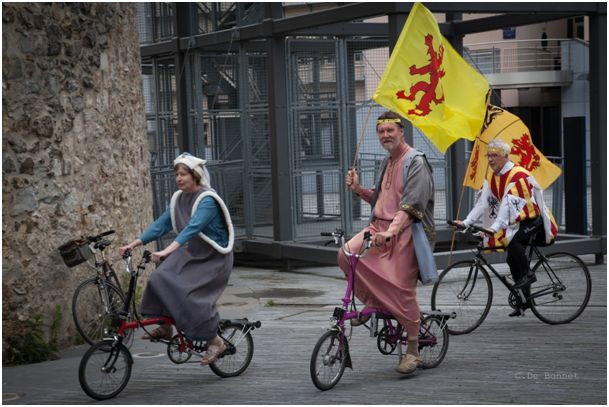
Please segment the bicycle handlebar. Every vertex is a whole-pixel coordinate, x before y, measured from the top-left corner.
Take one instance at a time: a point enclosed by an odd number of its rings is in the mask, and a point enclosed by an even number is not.
[[[363,241],[364,243],[363,247],[358,254],[349,252],[345,247],[344,236],[345,235],[344,231],[340,229],[336,229],[336,231],[331,233],[329,232],[321,232],[320,235],[327,237],[333,237],[336,244],[341,246],[346,255],[350,256],[356,255],[360,258],[364,257],[367,251],[372,245],[372,234],[369,230],[364,233]],[[389,242],[391,239],[391,237],[387,237],[384,241]]]
[[[142,259],[137,267],[137,269],[134,273],[132,259],[132,250],[126,250],[122,257],[126,261],[127,265],[127,272],[133,277],[140,274],[145,268],[145,264],[151,262],[151,252],[147,250],[144,251],[142,255]]]
[[[102,238],[111,234],[115,233],[115,231],[113,230],[109,230],[99,234],[99,235],[85,237],[91,243],[99,241]]]
[[[463,231],[471,230],[475,232],[482,232],[488,234],[493,235],[496,233],[490,229],[485,228],[476,226],[475,225],[465,226],[450,220],[449,221],[448,219],[447,224],[456,228]]]

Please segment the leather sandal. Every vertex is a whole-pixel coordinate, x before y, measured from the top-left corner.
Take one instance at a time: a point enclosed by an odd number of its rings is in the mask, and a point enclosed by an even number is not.
[[[411,354],[406,354],[406,356],[402,358],[396,370],[398,373],[405,374],[409,374],[414,372],[417,368],[422,366],[423,362],[420,356],[416,356]]]
[[[216,345],[209,345],[200,363],[204,366],[212,364],[227,350],[227,346],[225,344],[223,340],[220,346]]]
[[[370,315],[365,315],[367,316],[361,316],[358,318],[353,318],[350,320],[351,324],[351,326],[359,326],[364,324],[370,319]]]
[[[140,339],[149,340],[171,340],[173,336],[173,331],[171,325],[161,325],[152,331],[148,334],[144,334]]]

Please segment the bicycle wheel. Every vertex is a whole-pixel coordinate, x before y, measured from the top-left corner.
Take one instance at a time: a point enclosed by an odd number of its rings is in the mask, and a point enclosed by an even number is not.
[[[310,366],[310,372],[311,378],[315,386],[322,391],[331,389],[340,381],[345,369],[348,357],[348,343],[346,337],[340,332],[336,330],[330,330],[323,334],[319,339],[315,346],[311,357]]]
[[[591,279],[587,266],[576,256],[569,253],[554,253],[546,257],[547,261],[540,259],[533,269],[537,281],[530,286],[530,304],[532,312],[542,321],[549,324],[562,324],[571,322],[581,314],[587,305],[590,298],[591,288]]]
[[[84,392],[91,397],[98,400],[105,400],[116,396],[124,389],[130,378],[133,360],[129,351],[123,344],[118,344],[113,340],[104,340],[92,346],[85,354],[80,362],[79,371],[79,379],[80,385]]]
[[[186,363],[190,359],[192,355],[192,350],[188,347],[186,343],[181,344],[179,335],[175,335],[172,339],[167,346],[167,354],[169,358],[173,363],[178,364]]]
[[[72,313],[74,322],[77,330],[86,342],[92,345],[114,333],[120,324],[120,320],[116,316],[124,309],[125,301],[124,294],[115,286],[108,282],[103,283],[98,277],[93,277],[85,281],[77,287],[72,300]],[[130,330],[125,333],[124,343],[129,346],[132,342],[133,332]]]
[[[438,366],[442,361],[447,353],[449,342],[449,334],[446,328],[446,323],[443,322],[441,318],[430,316],[423,319],[421,322],[419,337],[419,354],[423,361],[423,368],[433,368]]]
[[[485,269],[479,266],[472,259],[455,263],[444,270],[440,275],[432,290],[431,307],[434,310],[456,314],[456,318],[452,319],[448,322],[447,329],[450,334],[457,335],[469,333],[476,329],[484,320],[487,316],[491,306],[493,290],[489,276]]]
[[[214,363],[210,364],[211,370],[217,375],[224,378],[238,376],[246,370],[252,360],[254,348],[253,340],[251,334],[243,324],[228,324],[223,328],[219,334],[225,341],[228,348]]]

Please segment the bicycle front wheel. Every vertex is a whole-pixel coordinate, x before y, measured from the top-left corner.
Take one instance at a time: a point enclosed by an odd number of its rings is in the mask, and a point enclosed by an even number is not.
[[[576,256],[569,253],[554,253],[538,261],[533,269],[537,281],[530,286],[530,303],[532,312],[542,321],[549,324],[562,324],[571,322],[581,314],[587,305],[590,298],[591,288],[591,279],[587,266]]]
[[[476,329],[486,318],[490,309],[492,301],[492,285],[488,273],[473,260],[467,260],[455,263],[444,270],[440,275],[432,290],[431,306],[432,310],[457,314],[455,318],[451,319],[447,325],[447,329],[450,334],[457,335],[469,333]]]
[[[113,340],[104,340],[92,346],[85,354],[80,362],[79,371],[79,379],[80,385],[84,392],[91,397],[97,400],[105,400],[116,396],[124,389],[130,378],[132,366],[132,359],[129,351],[122,343],[118,344]]]
[[[423,368],[433,368],[438,366],[442,361],[447,353],[449,342],[449,334],[446,328],[446,324],[441,318],[430,316],[421,320],[421,324],[419,336],[419,354],[423,361]]]
[[[225,341],[227,349],[214,363],[210,364],[211,370],[220,377],[231,377],[238,376],[246,370],[252,360],[254,348],[253,340],[251,334],[243,324],[227,324],[219,334]]]
[[[311,357],[310,366],[310,373],[312,381],[317,388],[323,391],[333,388],[340,380],[344,372],[346,366],[348,355],[348,343],[346,338],[340,331],[334,330],[329,330],[321,336],[315,346]]]

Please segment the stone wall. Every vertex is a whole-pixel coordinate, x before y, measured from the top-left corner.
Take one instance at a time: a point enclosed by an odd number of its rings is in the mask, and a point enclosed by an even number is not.
[[[71,315],[71,297],[77,285],[93,273],[84,264],[71,269],[64,265],[56,247],[67,240],[112,229],[118,231],[110,251],[116,257],[118,245],[136,237],[152,219],[152,206],[147,141],[140,70],[140,56],[134,4],[124,3],[3,3],[2,179],[3,186],[2,229],[3,351],[6,337],[19,334],[23,322],[41,313],[48,329],[58,304],[61,310],[60,345],[66,345],[78,341]]]

